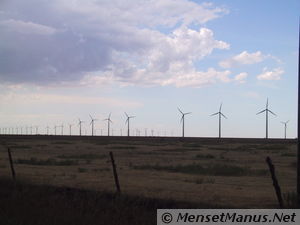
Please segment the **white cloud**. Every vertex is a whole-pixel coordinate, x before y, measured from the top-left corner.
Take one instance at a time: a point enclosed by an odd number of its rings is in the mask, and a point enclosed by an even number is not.
[[[253,64],[261,62],[266,58],[269,56],[264,55],[259,51],[253,53],[249,53],[246,51],[244,51],[239,54],[231,58],[222,61],[218,64],[223,68],[231,68],[236,66]]]
[[[226,82],[230,82],[230,79],[227,77],[232,73],[229,71],[216,71],[215,69],[211,68],[206,71],[207,72],[198,71],[194,71],[190,73],[186,74],[182,74],[172,77],[169,79],[163,80],[161,81],[161,85],[173,85],[177,87],[188,87],[186,86],[193,87],[200,87],[218,82],[218,81],[228,83]]]
[[[25,22],[20,20],[8,19],[10,20],[6,20],[0,21],[0,28],[2,25],[2,29],[6,29],[11,32],[15,32],[25,34],[31,34],[46,35],[50,35],[54,34],[57,30],[54,28],[47,26],[35,23],[29,22]]]
[[[246,72],[242,72],[242,73],[237,74],[234,78],[235,81],[242,84],[243,83],[245,83],[245,79],[247,78],[248,74]]]
[[[163,85],[167,79],[174,79],[182,74],[190,74],[196,71],[194,63],[211,54],[214,49],[229,49],[229,44],[214,38],[212,30],[198,26],[229,12],[225,8],[206,3],[200,4],[187,0],[143,0],[129,1],[109,0],[93,1],[95,0],[79,1],[59,0],[47,1],[29,0],[24,3],[9,3],[5,10],[18,13],[5,14],[7,18],[2,23],[11,28],[10,32],[4,31],[5,35],[0,35],[0,58],[6,59],[0,61],[0,81],[14,83],[30,83],[46,85],[53,84],[64,84],[68,82],[76,82],[82,85],[93,83],[110,84],[117,81],[120,85]],[[30,34],[55,34],[53,35],[28,35]],[[13,17],[18,14],[18,19]],[[18,36],[15,32],[20,32]],[[223,81],[227,80],[224,76]]]
[[[26,106],[33,104],[67,104],[86,105],[84,104],[90,105],[99,104],[107,106],[116,107],[133,107],[133,108],[142,106],[142,104],[138,102],[121,99],[106,97],[85,97],[78,95],[67,95],[45,94],[33,94],[15,93],[12,92],[8,93],[0,94],[0,99],[1,105],[6,104],[14,104],[21,105],[26,104]]]
[[[257,79],[260,80],[280,80],[281,78],[281,76],[284,72],[285,71],[281,68],[276,68],[272,70],[270,70],[269,72],[267,68],[264,68],[262,73],[257,76]]]

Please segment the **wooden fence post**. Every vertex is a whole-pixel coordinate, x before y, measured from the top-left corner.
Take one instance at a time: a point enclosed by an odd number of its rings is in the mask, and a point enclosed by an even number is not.
[[[282,196],[281,194],[281,190],[277,180],[275,172],[275,168],[270,157],[267,157],[266,160],[267,164],[268,164],[271,175],[271,176],[277,197],[279,204],[280,208],[283,208],[284,207],[283,202]]]
[[[120,195],[121,191],[119,183],[118,176],[115,163],[114,159],[113,154],[112,152],[109,153],[110,155],[112,165],[114,178],[117,191],[117,193],[119,193]]]
[[[12,174],[13,181],[15,182],[16,181],[16,177],[14,168],[11,152],[9,147],[8,149],[8,153],[10,165]]]

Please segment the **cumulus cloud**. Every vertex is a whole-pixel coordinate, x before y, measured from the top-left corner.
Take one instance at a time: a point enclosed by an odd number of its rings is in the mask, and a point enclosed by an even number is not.
[[[46,35],[50,35],[54,34],[57,30],[54,28],[47,26],[30,22],[26,22],[18,20],[10,19],[6,20],[0,21],[0,27],[2,30],[5,29],[9,32],[14,32],[24,34],[31,34]]]
[[[188,0],[163,0],[159,1],[149,0],[123,1],[113,0],[97,1],[93,0],[81,1],[56,0],[50,1],[29,0],[25,2],[19,1],[8,2],[3,9],[4,11],[0,18],[1,33],[0,38],[0,81],[14,83],[29,83],[42,84],[72,82],[78,82],[85,84],[91,81],[102,83],[118,82],[125,85],[136,84],[156,84],[163,85],[167,80],[197,72],[194,63],[212,53],[214,49],[229,49],[229,44],[215,39],[211,30],[206,28],[194,28],[229,12],[225,9],[208,3],[199,4]],[[227,82],[225,77],[219,81]]]
[[[260,80],[279,80],[281,79],[281,75],[285,72],[284,71],[282,68],[276,68],[272,70],[268,70],[267,68],[264,68],[262,73],[257,76],[257,79]]]
[[[228,59],[222,61],[218,64],[223,68],[231,68],[236,66],[253,64],[261,62],[266,58],[269,56],[265,55],[264,55],[259,51],[253,53],[249,53],[246,51],[244,51],[239,54]]]
[[[235,81],[239,83],[241,83],[241,84],[246,82],[245,79],[247,78],[248,74],[246,72],[242,72],[242,73],[237,74],[234,78]]]

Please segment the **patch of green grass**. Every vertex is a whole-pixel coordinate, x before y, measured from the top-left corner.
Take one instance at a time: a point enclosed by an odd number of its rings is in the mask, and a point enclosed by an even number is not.
[[[200,152],[201,150],[202,149],[193,148],[189,148],[183,149],[185,148],[177,148],[179,149],[175,148],[167,148],[169,149],[165,148],[167,149],[159,149],[155,151],[162,152],[181,152],[179,153],[194,151]]]
[[[138,148],[135,146],[111,146],[107,148],[112,149],[127,149],[128,151],[128,149],[132,150]]]
[[[18,159],[14,162],[17,164],[25,164],[30,165],[45,166],[43,165],[52,166],[67,166],[78,165],[78,161],[76,160],[57,160],[53,158],[43,159],[38,159],[34,157],[33,157],[29,159]]]
[[[148,165],[132,166],[133,169],[148,170],[154,170],[172,172],[177,173],[198,174],[216,176],[261,176],[266,175],[268,171],[266,170],[258,170],[254,169],[254,170],[247,167],[243,167],[235,165],[217,164],[209,164],[209,165],[205,167],[199,164],[193,163],[195,164],[177,165],[161,165],[157,164],[153,165]]]
[[[199,148],[203,147],[203,145],[198,143],[185,143],[184,142],[183,147],[194,148]]]
[[[80,173],[84,173],[88,171],[88,169],[86,168],[80,168],[82,167],[78,168],[78,172]]]
[[[286,153],[282,153],[281,156],[290,157],[296,157],[297,155],[293,153],[292,153],[284,152]]]
[[[11,148],[16,149],[31,149],[32,147],[33,146],[25,145],[15,145],[11,146]]]
[[[95,154],[89,153],[85,154],[75,154],[67,155],[65,154],[56,156],[57,158],[66,159],[102,159],[107,158],[107,156],[102,154],[102,155]]]
[[[92,170],[95,172],[99,172],[106,171],[110,171],[110,168],[97,168]]]
[[[73,144],[75,143],[63,141],[55,141],[57,142],[52,142],[52,144]]]
[[[206,184],[204,183],[209,184],[213,184],[215,183],[215,179],[213,178],[196,178],[198,179],[190,180],[186,180],[184,181],[189,182],[197,184]]]
[[[214,155],[208,154],[197,154],[196,157],[198,159],[213,159],[216,157]]]
[[[274,151],[278,151],[285,150],[289,149],[287,145],[281,144],[270,144],[268,145],[263,145],[259,147],[259,148],[263,150]]]

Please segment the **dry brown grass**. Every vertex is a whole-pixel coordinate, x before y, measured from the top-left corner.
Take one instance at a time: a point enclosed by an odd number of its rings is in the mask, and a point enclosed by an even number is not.
[[[291,141],[243,139],[222,140],[212,139],[202,139],[156,138],[115,138],[99,137],[95,138],[63,137],[40,137],[24,138],[2,137],[3,144],[0,148],[0,176],[6,177],[10,176],[10,172],[6,147],[10,147],[13,155],[14,160],[22,159],[27,160],[34,158],[43,162],[48,159],[63,160],[77,160],[75,165],[53,165],[15,164],[17,177],[37,183],[105,191],[115,191],[109,156],[109,152],[113,151],[118,169],[121,188],[124,193],[156,198],[195,202],[213,203],[222,206],[230,205],[239,208],[258,208],[277,207],[276,197],[269,174],[250,174],[251,171],[264,171],[268,169],[265,160],[266,156],[270,156],[275,166],[279,182],[283,193],[293,193],[296,189],[296,170],[293,165],[296,160],[296,142]],[[200,165],[206,169],[212,165],[224,165],[233,168],[247,168],[250,172],[241,176],[231,175],[222,176],[217,174],[203,173],[185,173],[179,170],[170,171],[170,168],[187,167],[194,164]],[[161,165],[159,170],[150,167],[155,165]],[[151,166],[145,169],[145,165]]]

